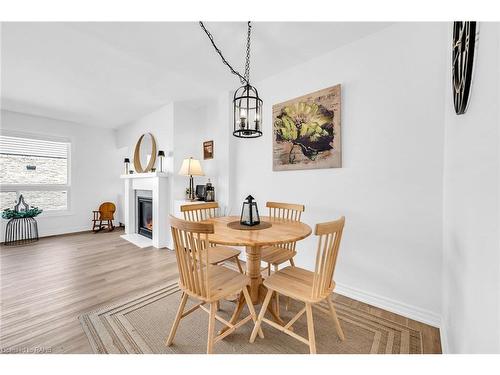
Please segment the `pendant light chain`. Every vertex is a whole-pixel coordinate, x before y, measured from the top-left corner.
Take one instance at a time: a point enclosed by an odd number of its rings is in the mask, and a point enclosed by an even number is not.
[[[250,85],[250,57],[251,37],[251,25],[250,21],[248,21],[248,25],[247,44],[247,51],[246,58],[245,71],[245,75],[246,83]]]
[[[232,67],[222,54],[220,50],[216,45],[214,39],[212,35],[206,28],[202,21],[199,21],[200,26],[204,31],[208,37],[211,43],[215,50],[221,58],[223,63],[230,69],[231,73],[239,77],[241,84],[249,84],[250,66],[250,48],[251,26],[250,21],[248,21],[247,47],[246,62],[245,67],[245,71],[244,75],[241,74]]]

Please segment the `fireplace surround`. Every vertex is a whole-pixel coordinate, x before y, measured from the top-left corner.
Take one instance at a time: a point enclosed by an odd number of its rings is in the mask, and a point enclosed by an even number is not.
[[[121,237],[141,248],[153,247],[158,248],[170,247],[171,239],[168,220],[170,209],[170,197],[167,173],[157,172],[151,172],[149,173],[137,173],[120,176],[124,181],[125,192],[124,197],[124,210],[125,232]],[[146,205],[150,204],[151,210],[151,224],[154,226],[148,228],[148,222],[141,223],[143,216],[139,217],[139,198],[142,204]]]

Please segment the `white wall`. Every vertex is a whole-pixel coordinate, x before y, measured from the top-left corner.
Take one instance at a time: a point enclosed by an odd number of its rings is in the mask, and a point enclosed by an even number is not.
[[[193,102],[174,102],[174,172],[177,173],[181,166],[183,159],[192,156],[200,161],[205,176],[194,176],[194,184],[205,184],[210,179],[216,190],[216,199],[224,213],[227,209],[229,198],[229,186],[230,164],[229,142],[231,137],[228,121],[231,109],[228,105],[228,92],[223,94]],[[174,199],[183,199],[188,182],[188,177],[175,175],[173,191]],[[214,140],[214,159],[203,160],[203,141]]]
[[[189,102],[176,102],[174,105],[174,178],[173,195],[174,199],[185,199],[185,189],[189,186],[189,177],[177,175],[180,170],[183,160],[187,158],[192,157],[200,161],[203,170],[206,174],[205,164],[203,160],[202,145],[205,129],[205,106]],[[194,185],[202,184],[206,184],[206,178],[202,176],[194,176]]]
[[[445,348],[450,353],[500,353],[500,347],[500,278],[499,198],[500,186],[500,156],[499,152],[500,136],[500,28],[498,23],[480,23],[480,31],[470,104],[466,114],[458,116],[454,112],[451,91],[449,70],[446,79],[445,123],[444,226],[443,289],[443,314],[442,335]],[[451,45],[451,35],[450,31],[447,45]],[[447,67],[451,63],[448,56]]]
[[[229,205],[231,200],[230,197],[235,184],[231,184],[231,177],[234,173],[233,171],[234,165],[232,155],[232,124],[229,123],[232,118],[232,107],[228,104],[228,100],[232,100],[233,93],[223,93],[207,101],[205,111],[204,131],[201,135],[201,142],[208,140],[214,140],[214,158],[202,161],[203,166],[206,176],[211,178],[216,190],[216,198],[223,212],[228,212],[232,209]]]
[[[118,202],[118,194],[119,186],[118,181],[114,177],[120,173],[121,164],[115,148],[114,135],[112,130],[87,126],[79,124],[41,117],[27,115],[1,110],[1,125],[2,131],[13,131],[28,134],[63,137],[71,139],[71,178],[70,209],[68,213],[54,215],[46,212],[37,217],[40,236],[59,234],[82,231],[91,229],[92,210],[98,209],[100,203],[107,201]],[[4,230],[6,221],[2,220],[1,239],[3,242]]]
[[[234,186],[233,213],[237,213],[243,199],[250,193],[256,198],[263,212],[266,200],[304,203],[307,208],[303,220],[311,225],[346,215],[346,224],[336,276],[340,291],[405,314],[438,325],[441,308],[442,202],[443,147],[443,103],[446,38],[446,25],[441,23],[407,23],[398,24],[255,84],[264,101],[264,136],[253,140],[233,140],[234,175],[231,180]],[[342,133],[343,167],[338,169],[272,172],[272,105],[338,83],[342,84]],[[311,237],[298,245],[297,265],[313,268],[315,239]]]

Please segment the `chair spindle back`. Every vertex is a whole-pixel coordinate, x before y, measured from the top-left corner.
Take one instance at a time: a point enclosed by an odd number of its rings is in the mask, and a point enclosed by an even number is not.
[[[181,211],[184,217],[184,220],[191,221],[201,221],[216,217],[217,217],[217,212],[219,207],[217,202],[208,202],[210,203],[190,204],[181,206]]]
[[[269,216],[273,218],[279,218],[294,221],[300,222],[302,213],[305,209],[305,205],[274,202],[267,202],[265,207],[269,208]]]
[[[269,217],[288,220],[300,222],[302,213],[305,209],[305,205],[274,202],[267,202],[266,206],[269,210]],[[274,246],[283,248],[291,251],[295,251],[296,246],[296,242],[292,242],[276,245]]]
[[[340,244],[344,225],[345,223],[345,218],[343,215],[341,218],[335,221],[317,224],[315,228],[315,235],[319,236],[317,249],[315,271],[313,283],[312,294],[313,298],[323,297],[331,293],[333,277]]]
[[[207,248],[208,242],[208,234],[214,233],[214,224],[206,223],[189,222],[170,216],[171,229],[177,261],[181,287],[185,289],[195,296],[202,298],[209,298],[209,278],[210,266],[208,262],[208,252]]]

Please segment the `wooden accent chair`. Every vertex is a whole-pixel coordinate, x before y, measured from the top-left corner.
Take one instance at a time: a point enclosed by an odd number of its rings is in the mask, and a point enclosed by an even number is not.
[[[315,271],[313,272],[293,266],[287,267],[266,278],[264,284],[268,289],[257,322],[251,335],[250,342],[253,343],[263,321],[268,324],[308,345],[312,354],[316,354],[316,346],[312,310],[312,306],[331,314],[337,333],[341,340],[345,338],[334,307],[331,298],[335,285],[333,277],[345,220],[346,218],[342,217],[335,221],[317,224],[315,228],[315,235],[319,236],[317,249]],[[268,305],[274,292],[279,293],[305,303],[305,305],[284,327],[264,317]],[[302,316],[306,311],[308,331],[308,340],[302,337],[291,330],[292,325]],[[325,300],[329,303],[329,311],[317,304]]]
[[[267,263],[267,269],[268,275],[271,275],[271,266],[273,266],[275,272],[277,272],[280,265],[288,261],[291,266],[295,266],[293,258],[296,254],[296,242],[291,242],[262,248],[261,255],[261,260]],[[300,222],[302,213],[305,209],[305,205],[274,202],[267,202],[265,207],[269,208],[269,216],[273,218],[278,218]],[[279,315],[279,297],[276,293],[276,310]],[[287,309],[288,307],[289,301],[287,301]]]
[[[197,222],[216,217],[219,206],[217,202],[208,202],[210,203],[191,204],[181,206],[180,208],[186,221]],[[234,248],[226,246],[216,245],[217,246],[211,245],[212,247],[209,256],[209,264],[219,264],[229,260],[233,260],[236,263],[240,273],[245,273],[244,272],[238,257],[241,252]]]
[[[167,347],[172,344],[181,319],[200,308],[209,314],[207,349],[207,354],[212,353],[214,344],[225,337],[250,320],[256,321],[256,314],[249,294],[248,287],[250,283],[249,277],[236,271],[220,266],[210,264],[209,257],[214,248],[209,246],[208,234],[214,233],[213,224],[209,223],[189,222],[170,216],[171,229],[173,238],[179,274],[179,285],[182,291],[181,301],[169,335],[166,341]],[[216,314],[217,304],[220,300],[235,294],[239,294],[240,298],[244,298],[249,310],[250,314],[235,324],[230,323]],[[229,328],[226,331],[215,336],[215,320],[219,321]],[[184,311],[188,296],[200,301],[189,310]],[[258,330],[259,336],[263,337],[262,331]],[[210,304],[210,308],[205,307],[204,304]]]
[[[93,225],[92,229],[95,233],[101,230],[105,227],[110,231],[114,230],[113,219],[114,221],[114,214],[116,210],[115,204],[111,202],[105,202],[100,205],[98,210],[93,212]]]

